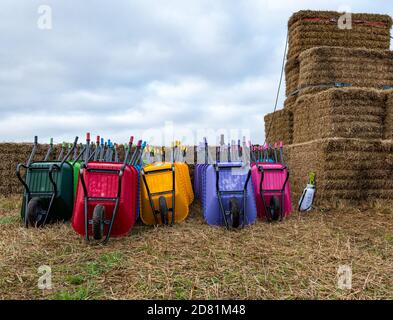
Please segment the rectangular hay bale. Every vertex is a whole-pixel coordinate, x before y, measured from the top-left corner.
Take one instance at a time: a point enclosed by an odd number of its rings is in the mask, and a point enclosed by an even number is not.
[[[342,83],[356,87],[366,87],[379,89],[383,89],[384,87],[393,85],[393,52],[386,50],[357,49],[333,47],[316,47],[303,52],[299,57],[300,66],[299,71],[299,76],[298,89],[311,87],[326,86],[326,89],[335,84]]]
[[[343,13],[328,11],[310,11],[304,10],[293,14],[288,23],[288,27],[289,45],[287,58],[290,59],[296,57],[302,52],[313,47],[324,46],[331,46],[353,48],[363,48],[387,50],[390,46],[390,30],[392,25],[392,21],[391,17],[387,15],[355,13],[351,14],[352,22],[351,29],[341,29],[338,22]]]
[[[370,201],[380,199],[393,199],[393,141],[336,138],[330,138],[286,146],[291,185],[294,196],[293,200],[297,201],[305,186],[310,172],[316,172],[317,190],[316,203],[319,204],[336,201],[347,200],[358,202]]]
[[[23,188],[16,176],[16,166],[20,163],[26,163],[34,146],[30,143],[0,143],[0,195],[6,196],[17,193],[22,193]],[[39,144],[34,160],[38,161],[43,159],[49,147],[49,144]],[[53,160],[59,153],[61,145],[55,145],[54,148],[51,159]]]
[[[292,142],[293,119],[292,112],[287,109],[282,109],[275,112],[268,114],[264,117],[266,141],[269,143],[273,143],[281,141],[285,144],[291,144]]]
[[[338,137],[345,138],[370,139],[382,139],[383,135],[386,101],[386,95],[384,91],[371,89],[353,88],[344,88],[340,89],[331,89],[319,93],[300,96],[296,101],[296,105],[293,110],[293,143],[301,143],[313,140]]]

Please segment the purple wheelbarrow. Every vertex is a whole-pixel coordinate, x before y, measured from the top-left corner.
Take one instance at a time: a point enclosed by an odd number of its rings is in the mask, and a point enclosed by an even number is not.
[[[224,226],[228,229],[242,227],[254,223],[257,217],[257,213],[254,190],[251,180],[251,169],[244,169],[243,164],[240,160],[235,162],[218,162],[217,164],[205,166],[201,168],[202,188],[201,199],[203,208],[204,218],[209,225]]]

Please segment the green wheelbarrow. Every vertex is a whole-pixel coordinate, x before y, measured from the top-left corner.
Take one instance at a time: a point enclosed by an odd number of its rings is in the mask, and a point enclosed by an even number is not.
[[[48,160],[52,147],[52,143],[43,161],[33,161],[38,145],[38,138],[35,136],[33,150],[26,164],[17,164],[16,174],[24,189],[21,213],[21,217],[25,227],[33,226],[38,227],[43,226],[48,223],[52,223],[58,221],[65,221],[70,219],[72,215],[74,196],[74,169],[73,162],[68,161],[72,152],[76,147],[78,137],[76,137],[73,145],[64,157],[59,156],[57,160],[51,161]],[[22,178],[22,171],[25,172]],[[74,161],[74,164],[78,163]]]

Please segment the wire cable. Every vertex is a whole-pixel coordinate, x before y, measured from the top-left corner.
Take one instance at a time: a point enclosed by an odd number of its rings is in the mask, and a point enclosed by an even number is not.
[[[287,53],[288,41],[289,33],[287,32],[286,40],[285,45],[284,53],[282,61],[281,72],[278,88],[276,97],[274,109],[272,119],[269,125],[268,131],[266,132],[265,133],[265,140],[263,144],[264,145],[265,145],[267,137],[268,137],[273,123],[274,122],[275,112],[277,108],[279,97],[281,89],[282,81],[285,67],[286,53]]]

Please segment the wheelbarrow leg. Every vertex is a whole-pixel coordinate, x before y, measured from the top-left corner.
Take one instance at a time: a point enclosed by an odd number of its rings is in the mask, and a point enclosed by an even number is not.
[[[85,226],[85,240],[88,241],[89,241],[89,237],[88,228],[89,224],[88,215],[88,199],[85,195],[84,200],[84,210]]]
[[[224,222],[227,230],[228,229],[229,231],[230,227],[229,229],[229,224],[227,218],[224,207],[222,201],[221,194],[218,190],[217,195],[218,199],[221,213],[222,213],[224,220]]]
[[[110,237],[112,230],[115,218],[117,214],[118,210],[119,202],[120,202],[120,198],[119,196],[116,200],[115,206],[113,210],[112,217],[110,222],[108,231],[106,236],[103,242],[103,244],[106,244],[108,241]]]
[[[28,216],[27,212],[28,208],[28,204],[30,200],[30,195],[28,192],[24,198],[25,203],[24,210],[24,225],[27,229],[29,226],[28,221],[28,217],[26,216]]]

